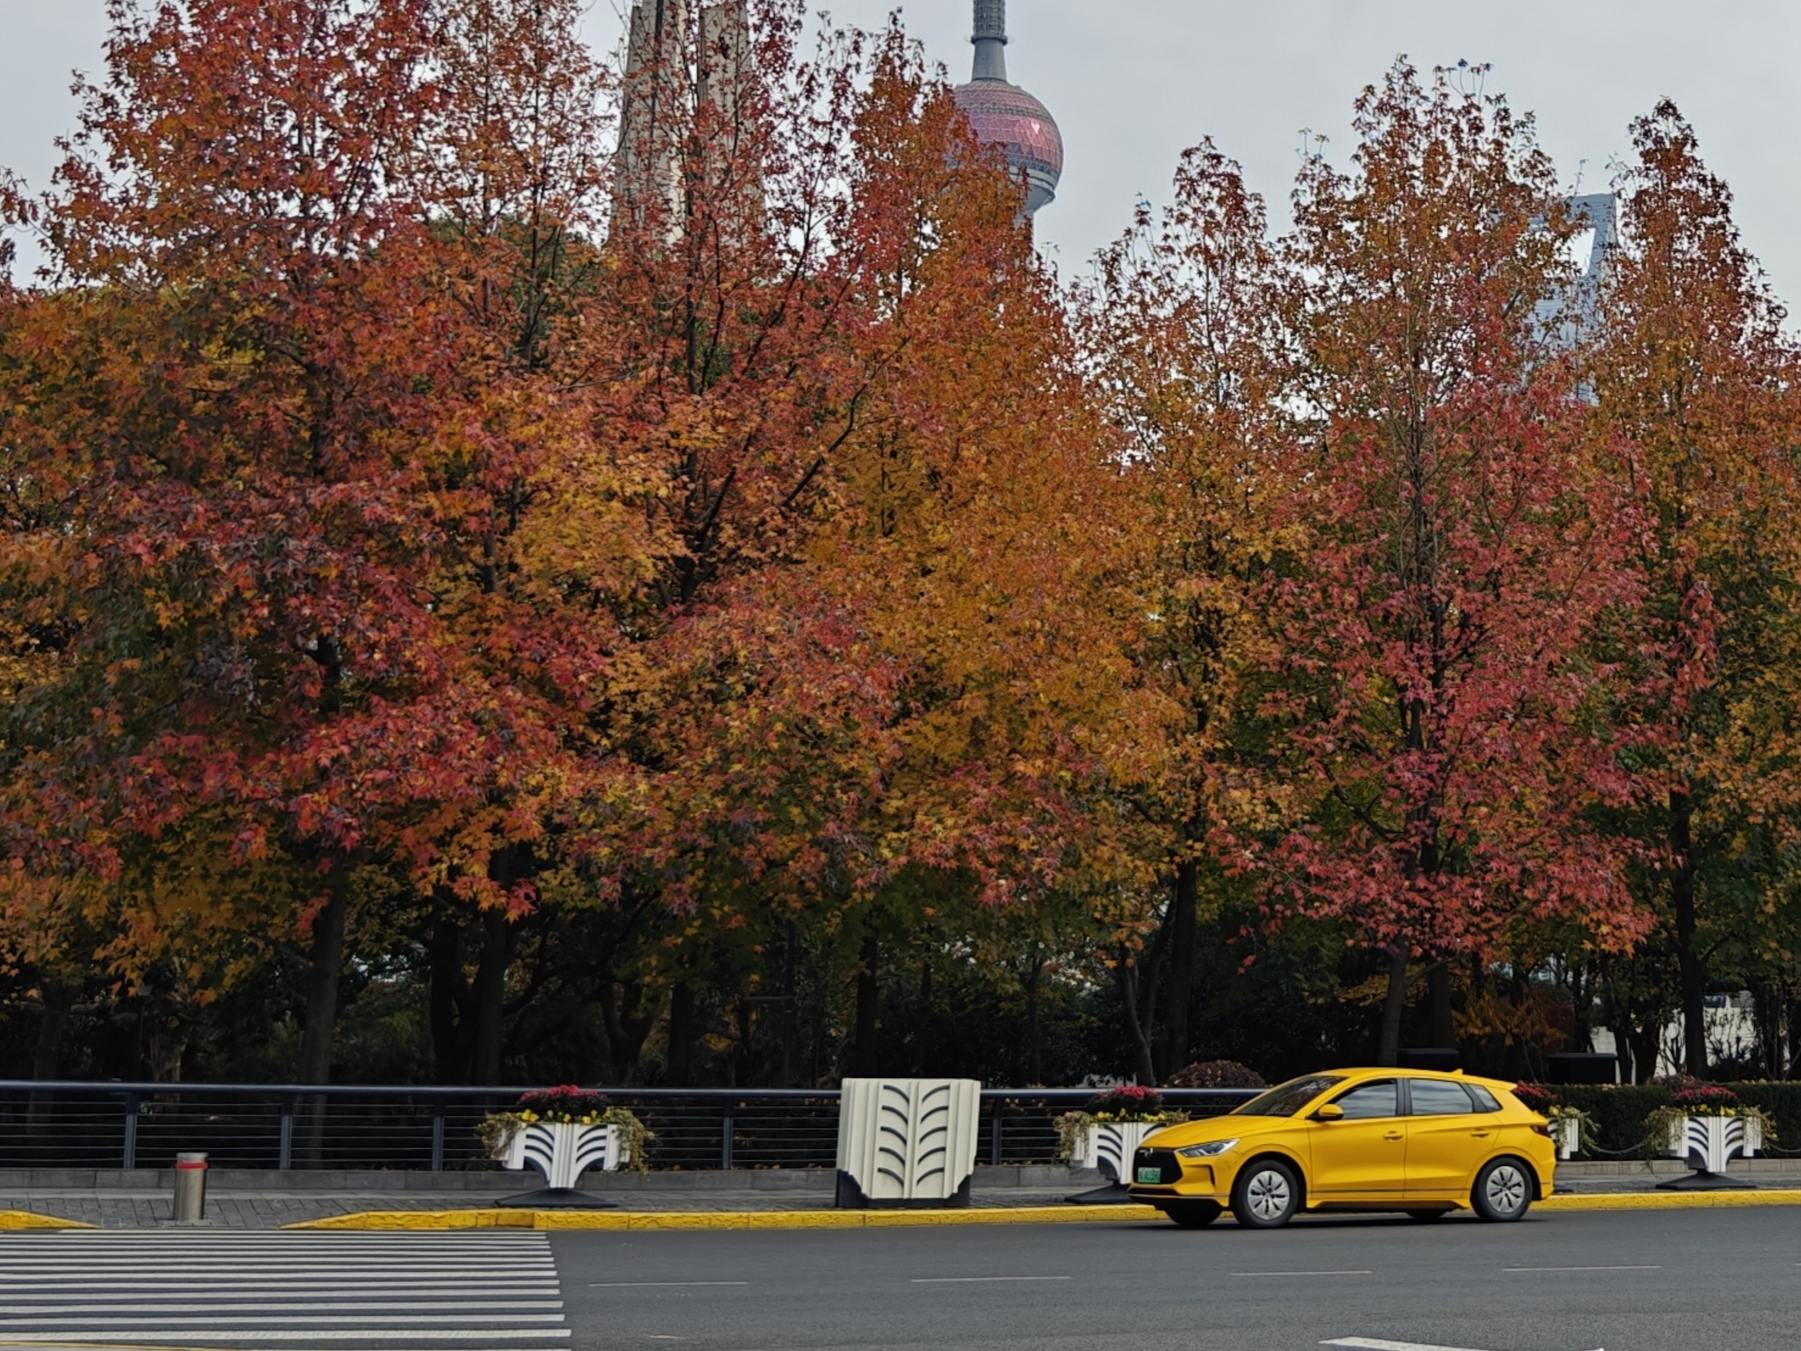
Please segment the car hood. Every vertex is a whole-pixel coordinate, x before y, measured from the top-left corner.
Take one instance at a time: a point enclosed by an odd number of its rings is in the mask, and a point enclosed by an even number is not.
[[[1158,1131],[1147,1138],[1145,1146],[1156,1148],[1180,1148],[1225,1139],[1242,1139],[1273,1133],[1293,1126],[1293,1118],[1283,1117],[1227,1115],[1177,1124]]]

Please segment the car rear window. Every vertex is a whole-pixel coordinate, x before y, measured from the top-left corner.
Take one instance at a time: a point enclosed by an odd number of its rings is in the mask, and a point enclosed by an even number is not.
[[[1298,1078],[1282,1083],[1235,1109],[1233,1115],[1255,1115],[1279,1117],[1294,1115],[1315,1098],[1342,1080],[1342,1076],[1319,1075]]]

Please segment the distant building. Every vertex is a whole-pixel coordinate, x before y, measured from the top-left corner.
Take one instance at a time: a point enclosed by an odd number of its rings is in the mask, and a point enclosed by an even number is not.
[[[1558,346],[1570,350],[1599,324],[1601,295],[1617,240],[1617,203],[1613,193],[1578,195],[1563,200],[1562,205],[1579,234],[1592,231],[1587,260],[1579,261],[1577,273],[1568,288],[1540,302],[1534,314],[1542,333]]]
[[[708,144],[705,172],[715,193],[743,177],[745,227],[759,215],[760,195],[753,172],[735,164],[739,135],[741,94],[751,58],[746,0],[712,0],[699,4],[696,31],[691,31],[689,0],[635,0],[630,17],[614,183],[614,220],[642,226],[654,218],[668,238],[680,234],[686,208],[683,191],[685,140],[698,119],[704,119]]]
[[[1005,0],[975,0],[973,41],[975,51],[972,81],[955,89],[956,100],[981,142],[1001,146],[1013,171],[1022,177],[1028,189],[1027,212],[1031,214],[1053,201],[1063,167],[1064,152],[1060,130],[1048,110],[1035,96],[1008,81],[1005,56],[1006,45]]]

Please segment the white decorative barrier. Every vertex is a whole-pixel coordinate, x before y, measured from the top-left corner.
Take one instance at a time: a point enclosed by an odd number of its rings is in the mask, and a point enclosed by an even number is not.
[[[1573,1115],[1551,1118],[1551,1125],[1558,1158],[1566,1161],[1575,1158],[1581,1147],[1581,1119]]]
[[[1130,1182],[1130,1161],[1149,1135],[1164,1128],[1165,1123],[1136,1121],[1093,1123],[1085,1130],[1070,1158],[1071,1167],[1096,1169],[1120,1183]]]
[[[512,1134],[500,1158],[505,1168],[517,1171],[533,1165],[543,1173],[548,1189],[573,1189],[580,1176],[590,1168],[616,1172],[630,1157],[616,1125],[535,1122],[523,1126]]]
[[[1692,1164],[1700,1173],[1724,1174],[1732,1156],[1753,1157],[1761,1146],[1761,1120],[1754,1115],[1742,1116],[1705,1115],[1684,1117],[1672,1123],[1667,1151],[1671,1157],[1696,1161]]]
[[[960,1079],[847,1079],[842,1083],[837,1159],[840,1207],[888,1206],[927,1207],[967,1206],[975,1164],[980,1108],[980,1082]]]

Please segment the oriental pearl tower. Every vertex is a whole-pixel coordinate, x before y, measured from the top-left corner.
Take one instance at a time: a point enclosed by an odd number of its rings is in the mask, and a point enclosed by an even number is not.
[[[1063,165],[1063,146],[1058,126],[1044,105],[1027,91],[1007,81],[1006,58],[1005,0],[975,0],[973,41],[975,51],[972,81],[955,89],[954,97],[981,142],[1001,146],[1014,173],[1024,179],[1028,190],[1026,209],[1029,216],[1053,200]]]

